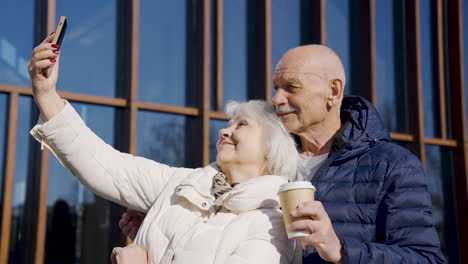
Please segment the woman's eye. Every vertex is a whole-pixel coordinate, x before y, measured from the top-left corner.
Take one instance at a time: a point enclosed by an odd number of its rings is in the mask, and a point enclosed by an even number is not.
[[[247,122],[243,121],[241,122],[239,122],[238,127],[242,126],[246,126],[249,124]]]

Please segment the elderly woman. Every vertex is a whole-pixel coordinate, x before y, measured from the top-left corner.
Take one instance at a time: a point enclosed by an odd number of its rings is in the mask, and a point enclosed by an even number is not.
[[[50,149],[64,166],[84,184],[98,195],[127,207],[148,213],[135,239],[135,244],[147,249],[150,263],[270,263],[287,263],[292,259],[293,244],[287,239],[276,193],[280,185],[295,177],[301,162],[293,141],[269,104],[259,101],[228,104],[227,111],[230,120],[226,128],[219,131],[218,152],[216,162],[203,168],[192,169],[172,167],[143,158],[121,153],[105,143],[88,128],[71,105],[58,95],[55,88],[58,77],[59,56],[51,43],[52,34],[46,40],[34,49],[29,65],[34,97],[41,113],[42,120],[30,132],[43,145]]]

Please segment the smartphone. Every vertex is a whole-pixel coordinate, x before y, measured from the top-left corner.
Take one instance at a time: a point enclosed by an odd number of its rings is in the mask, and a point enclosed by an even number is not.
[[[67,20],[66,16],[61,16],[56,29],[55,32],[53,39],[51,43],[53,44],[57,44],[60,46],[56,49],[59,50],[60,48],[62,43],[67,27]],[[43,74],[45,77],[49,76],[50,67],[43,70]]]
[[[52,44],[56,44],[61,45],[62,42],[67,28],[67,19],[65,16],[61,16],[58,24],[56,29],[54,37],[52,41]],[[60,46],[59,47],[60,49]]]

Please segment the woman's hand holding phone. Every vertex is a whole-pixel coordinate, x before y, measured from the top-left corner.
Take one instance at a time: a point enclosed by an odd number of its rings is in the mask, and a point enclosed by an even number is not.
[[[58,78],[60,54],[59,50],[59,45],[52,43],[55,33],[51,33],[46,39],[33,50],[31,58],[29,62],[28,69],[31,78],[33,94],[36,102],[41,112],[42,118],[46,121],[50,119],[62,110],[64,106],[64,101],[61,99],[56,90],[56,85]]]

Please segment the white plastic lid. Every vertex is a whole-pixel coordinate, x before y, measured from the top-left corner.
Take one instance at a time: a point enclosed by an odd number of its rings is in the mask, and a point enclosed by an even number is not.
[[[294,189],[311,189],[316,190],[316,189],[312,184],[311,182],[307,181],[294,181],[296,182],[291,182],[283,184],[280,186],[278,192],[281,192]]]

